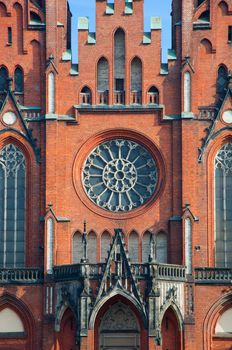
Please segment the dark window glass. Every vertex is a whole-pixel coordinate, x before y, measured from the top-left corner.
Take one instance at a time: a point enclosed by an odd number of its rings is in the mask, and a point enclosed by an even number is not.
[[[232,26],[229,26],[228,29],[228,41],[231,42],[232,42]]]
[[[25,166],[25,158],[23,154],[16,146],[9,144],[2,149],[0,153],[0,231],[0,266],[5,268],[24,267],[25,248],[24,244],[25,230],[25,200],[26,190],[25,181],[26,183],[25,175],[26,171]]]
[[[8,44],[11,45],[12,43],[12,28],[10,27],[8,27]]]
[[[228,143],[223,146],[218,153],[215,160],[215,225],[216,265],[218,267],[232,267],[232,202],[231,198],[232,194],[232,143]]]
[[[8,76],[8,72],[6,68],[5,67],[1,67],[3,68],[0,68],[0,91],[2,91],[7,90],[8,86],[8,80],[7,82]]]
[[[19,67],[18,66],[15,70],[14,76],[15,84],[15,92],[23,92],[24,90],[24,78],[22,69]]]
[[[228,73],[227,68],[223,66],[220,66],[218,70],[217,85],[217,93],[219,105],[221,103],[224,98],[226,93],[228,81],[228,77],[227,79]]]

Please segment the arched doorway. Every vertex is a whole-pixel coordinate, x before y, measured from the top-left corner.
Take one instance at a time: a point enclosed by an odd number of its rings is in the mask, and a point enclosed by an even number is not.
[[[141,350],[140,343],[140,327],[138,323],[137,319],[134,313],[130,307],[121,302],[117,302],[108,308],[101,320],[100,325],[98,331],[98,343],[97,350]]]
[[[65,312],[62,319],[60,333],[60,342],[59,340],[61,350],[77,350],[78,348],[76,344],[76,321],[72,311],[68,308]]]
[[[181,333],[178,321],[176,316],[172,308],[170,307],[166,312],[163,318],[161,330],[162,330],[162,349],[165,350],[181,350]]]

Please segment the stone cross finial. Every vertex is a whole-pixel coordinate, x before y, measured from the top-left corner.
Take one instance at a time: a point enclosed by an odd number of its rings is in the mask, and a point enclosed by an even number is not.
[[[86,221],[84,221],[84,228],[82,238],[83,254],[83,258],[82,256],[81,262],[87,262],[88,258],[87,253],[87,238],[86,225]]]

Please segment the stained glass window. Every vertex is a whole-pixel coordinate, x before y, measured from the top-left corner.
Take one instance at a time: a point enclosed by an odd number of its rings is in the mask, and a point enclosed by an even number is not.
[[[83,168],[83,182],[84,188],[89,198],[100,207],[106,210],[114,212],[126,212],[139,207],[147,202],[152,196],[156,190],[158,179],[157,165],[151,154],[144,147],[133,141],[122,139],[114,139],[103,143],[97,146],[88,157]]]
[[[19,148],[12,144],[9,144],[3,148],[0,153],[0,267],[20,267],[24,266],[25,260],[25,213],[26,179],[26,164],[24,155]]]
[[[216,259],[216,267],[232,267],[232,202],[231,198],[232,194],[232,143],[226,143],[220,150],[217,154],[215,160],[215,237]]]

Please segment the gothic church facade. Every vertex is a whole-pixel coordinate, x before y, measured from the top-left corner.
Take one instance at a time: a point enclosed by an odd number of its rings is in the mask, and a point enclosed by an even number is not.
[[[172,47],[168,52],[168,63],[161,63],[161,39],[162,23],[160,17],[152,17],[150,32],[144,32],[144,0],[96,0],[96,33],[89,32],[88,17],[78,18],[79,65],[72,63],[71,38],[71,14],[67,0],[0,0],[0,284],[0,350],[200,350],[232,349],[232,72],[232,4],[230,0],[172,0]]]

